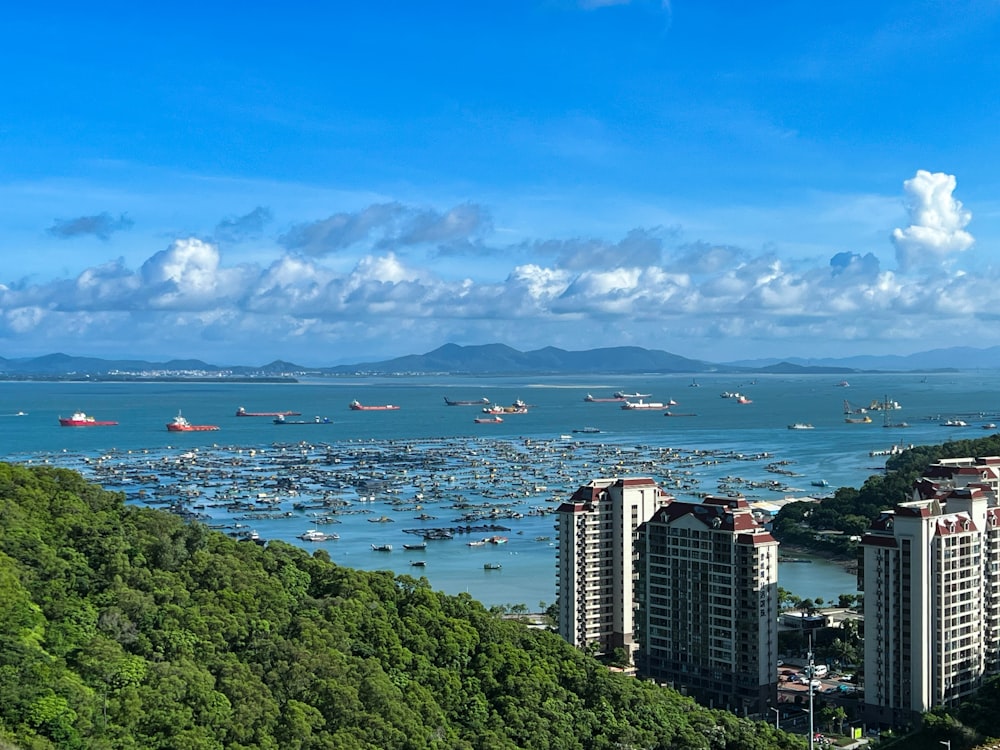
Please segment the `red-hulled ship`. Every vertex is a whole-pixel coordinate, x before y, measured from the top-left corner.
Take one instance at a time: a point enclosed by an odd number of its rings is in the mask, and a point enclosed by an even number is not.
[[[105,421],[97,420],[93,417],[88,415],[83,412],[75,412],[71,417],[65,418],[59,417],[58,419],[60,426],[73,427],[102,426],[113,426],[118,425],[118,421]]]
[[[166,425],[168,431],[175,432],[202,431],[214,431],[219,430],[219,427],[214,425],[193,425],[179,413],[171,422]]]
[[[253,412],[249,412],[242,406],[235,411],[235,416],[240,417],[277,417],[281,416],[285,417],[290,416],[301,416],[301,412],[293,411]]]
[[[379,411],[386,410],[397,410],[401,408],[397,405],[388,404],[382,405],[364,405],[354,399],[349,405],[349,409],[364,411],[375,410]]]

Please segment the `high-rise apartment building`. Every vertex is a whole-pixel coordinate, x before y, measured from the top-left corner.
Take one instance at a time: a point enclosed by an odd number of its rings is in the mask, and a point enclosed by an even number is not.
[[[617,648],[633,649],[633,633],[636,529],[671,498],[650,478],[595,479],[578,489],[569,500],[558,508],[558,577],[557,581],[558,625],[560,635],[578,648],[595,647],[601,652],[609,653]]]
[[[768,705],[776,705],[777,685],[778,543],[757,520],[743,497],[706,497],[701,503],[673,501],[659,510],[640,528],[638,546],[638,594],[636,666],[641,674],[666,683],[708,705],[747,714],[767,714]]]
[[[906,725],[934,706],[951,705],[977,691],[986,675],[1000,673],[1000,508],[996,507],[997,458],[989,459],[952,459],[932,465],[915,485],[913,499],[882,513],[862,539],[863,570],[859,580],[864,592],[865,636],[865,715],[869,722],[892,726]]]

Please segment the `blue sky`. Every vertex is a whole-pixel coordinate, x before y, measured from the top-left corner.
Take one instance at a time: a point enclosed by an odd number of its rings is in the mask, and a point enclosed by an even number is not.
[[[373,2],[354,4],[53,4],[8,8],[0,32],[0,60],[7,72],[0,108],[0,356],[11,358],[51,353],[156,359],[198,357],[217,364],[262,364],[278,358],[309,365],[349,363],[429,351],[443,344],[504,343],[521,350],[636,345],[712,361],[767,357],[903,354],[941,347],[1000,345],[995,298],[1000,276],[1000,124],[1000,2],[758,3],[540,0],[536,2]]]

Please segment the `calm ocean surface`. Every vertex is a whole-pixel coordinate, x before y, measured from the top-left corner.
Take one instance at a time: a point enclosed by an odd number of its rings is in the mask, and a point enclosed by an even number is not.
[[[929,444],[990,434],[983,426],[1000,422],[1000,373],[852,374],[845,388],[837,376],[639,376],[345,378],[293,384],[81,383],[0,382],[0,457],[11,462],[67,466],[125,494],[130,502],[164,505],[178,501],[229,534],[250,533],[327,551],[335,562],[351,567],[427,577],[433,587],[450,593],[466,592],[486,604],[525,604],[532,610],[555,599],[554,508],[581,484],[600,476],[651,476],[682,499],[700,492],[740,491],[754,502],[821,494],[840,486],[857,486],[884,466],[884,457],[870,455],[896,445]],[[854,576],[821,559],[810,565],[781,564],[779,585],[802,597],[831,599],[857,590]],[[520,398],[531,406],[527,414],[505,415],[503,424],[475,424],[480,407],[445,405],[444,398],[487,399],[506,406]],[[617,403],[585,403],[584,396],[609,397],[617,390],[652,394],[646,401],[678,403],[668,409],[688,416],[664,417],[665,408],[624,412]],[[298,410],[300,419],[329,418],[331,424],[275,425],[270,418],[237,418],[240,405],[251,411]],[[871,411],[871,424],[846,424],[843,403],[865,407],[888,398],[903,407],[890,412]],[[119,426],[64,429],[56,419],[78,410]],[[426,551],[405,551],[403,544],[421,542],[421,530],[473,527],[449,539],[428,541]],[[219,425],[216,432],[168,433],[165,426],[180,410],[192,423]],[[336,541],[306,542],[296,538],[310,528],[340,535]],[[397,404],[399,411],[349,411],[352,398],[367,404]],[[242,491],[258,509],[234,510],[226,504]],[[742,405],[720,393],[741,392],[753,401]],[[490,536],[507,538],[504,544],[467,545]],[[964,420],[967,427],[943,427],[945,420]],[[789,430],[792,423],[811,423],[813,430]],[[373,551],[372,544],[392,544],[392,552]],[[894,425],[906,421],[908,428],[884,426],[886,412]],[[484,570],[485,563],[501,563],[500,570]],[[597,435],[572,431],[597,427]]]

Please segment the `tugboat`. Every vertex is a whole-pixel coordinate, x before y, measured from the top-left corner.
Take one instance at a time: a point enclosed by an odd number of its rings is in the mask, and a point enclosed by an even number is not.
[[[171,422],[166,425],[167,430],[173,432],[206,431],[214,431],[219,430],[219,427],[214,425],[193,425],[179,412],[177,416]]]
[[[69,427],[106,426],[113,426],[118,425],[118,421],[99,421],[83,412],[75,412],[71,417],[65,418],[59,417],[58,419],[60,426]]]

